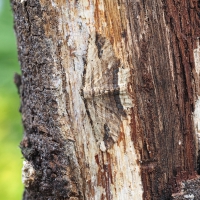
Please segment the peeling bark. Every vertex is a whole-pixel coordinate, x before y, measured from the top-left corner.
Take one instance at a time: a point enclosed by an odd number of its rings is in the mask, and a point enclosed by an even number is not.
[[[24,128],[24,137],[20,145],[25,159],[24,174],[25,193],[23,199],[88,199],[103,200],[140,199],[151,200],[185,199],[199,196],[197,191],[189,194],[179,192],[189,190],[193,179],[198,186],[198,176],[200,163],[198,154],[199,150],[199,46],[198,39],[200,35],[199,1],[189,0],[176,1],[168,0],[145,1],[119,0],[75,0],[65,1],[53,0],[49,1],[41,0],[12,0],[16,32],[18,44],[18,51],[22,74],[20,79],[17,75],[15,81],[18,86],[21,99],[21,109]]]

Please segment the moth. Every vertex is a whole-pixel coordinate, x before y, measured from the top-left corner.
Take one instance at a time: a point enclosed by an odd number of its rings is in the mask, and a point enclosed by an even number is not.
[[[96,37],[91,38],[89,42],[87,56],[83,81],[84,86],[82,91],[86,109],[89,118],[91,123],[96,140],[102,151],[106,151],[106,150],[111,148],[116,141],[118,140],[122,123],[123,118],[126,118],[126,110],[130,107],[132,107],[132,102],[131,97],[128,91],[128,85],[130,81],[130,68],[124,68],[119,59],[115,55],[111,42],[107,39],[97,34]]]

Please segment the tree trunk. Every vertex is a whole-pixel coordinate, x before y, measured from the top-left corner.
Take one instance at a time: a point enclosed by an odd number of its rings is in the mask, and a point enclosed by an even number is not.
[[[22,73],[20,89],[22,118],[24,127],[24,137],[20,145],[25,159],[23,170],[23,180],[25,187],[24,200],[39,199],[132,200],[142,200],[195,199],[199,199],[199,179],[197,173],[200,173],[199,139],[200,125],[200,93],[199,86],[200,64],[200,48],[199,44],[200,28],[200,0],[90,0],[69,0],[65,1],[53,0],[12,0],[18,46],[19,59]]]

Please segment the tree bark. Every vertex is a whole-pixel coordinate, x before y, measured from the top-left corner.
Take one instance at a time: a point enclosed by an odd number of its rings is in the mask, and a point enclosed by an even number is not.
[[[53,0],[12,0],[19,58],[22,73],[20,90],[22,119],[24,127],[24,137],[20,145],[24,156],[23,179],[25,190],[23,199],[47,199],[124,200],[133,199],[158,200],[198,198],[199,194],[198,190],[200,167],[199,149],[200,115],[199,77],[200,73],[200,48],[199,44],[200,28],[200,2],[196,0],[145,0],[69,0],[65,1]]]

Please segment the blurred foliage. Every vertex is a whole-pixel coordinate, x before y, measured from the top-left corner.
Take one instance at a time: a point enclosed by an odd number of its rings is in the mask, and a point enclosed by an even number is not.
[[[18,112],[20,103],[19,97],[15,86],[13,81],[14,73],[16,72],[20,73],[20,69],[19,64],[17,60],[17,54],[16,41],[14,32],[13,27],[13,18],[9,0],[0,0],[0,157],[0,200],[17,200],[22,199],[23,186],[21,181],[22,156],[18,147],[22,136],[22,129],[20,113]]]

